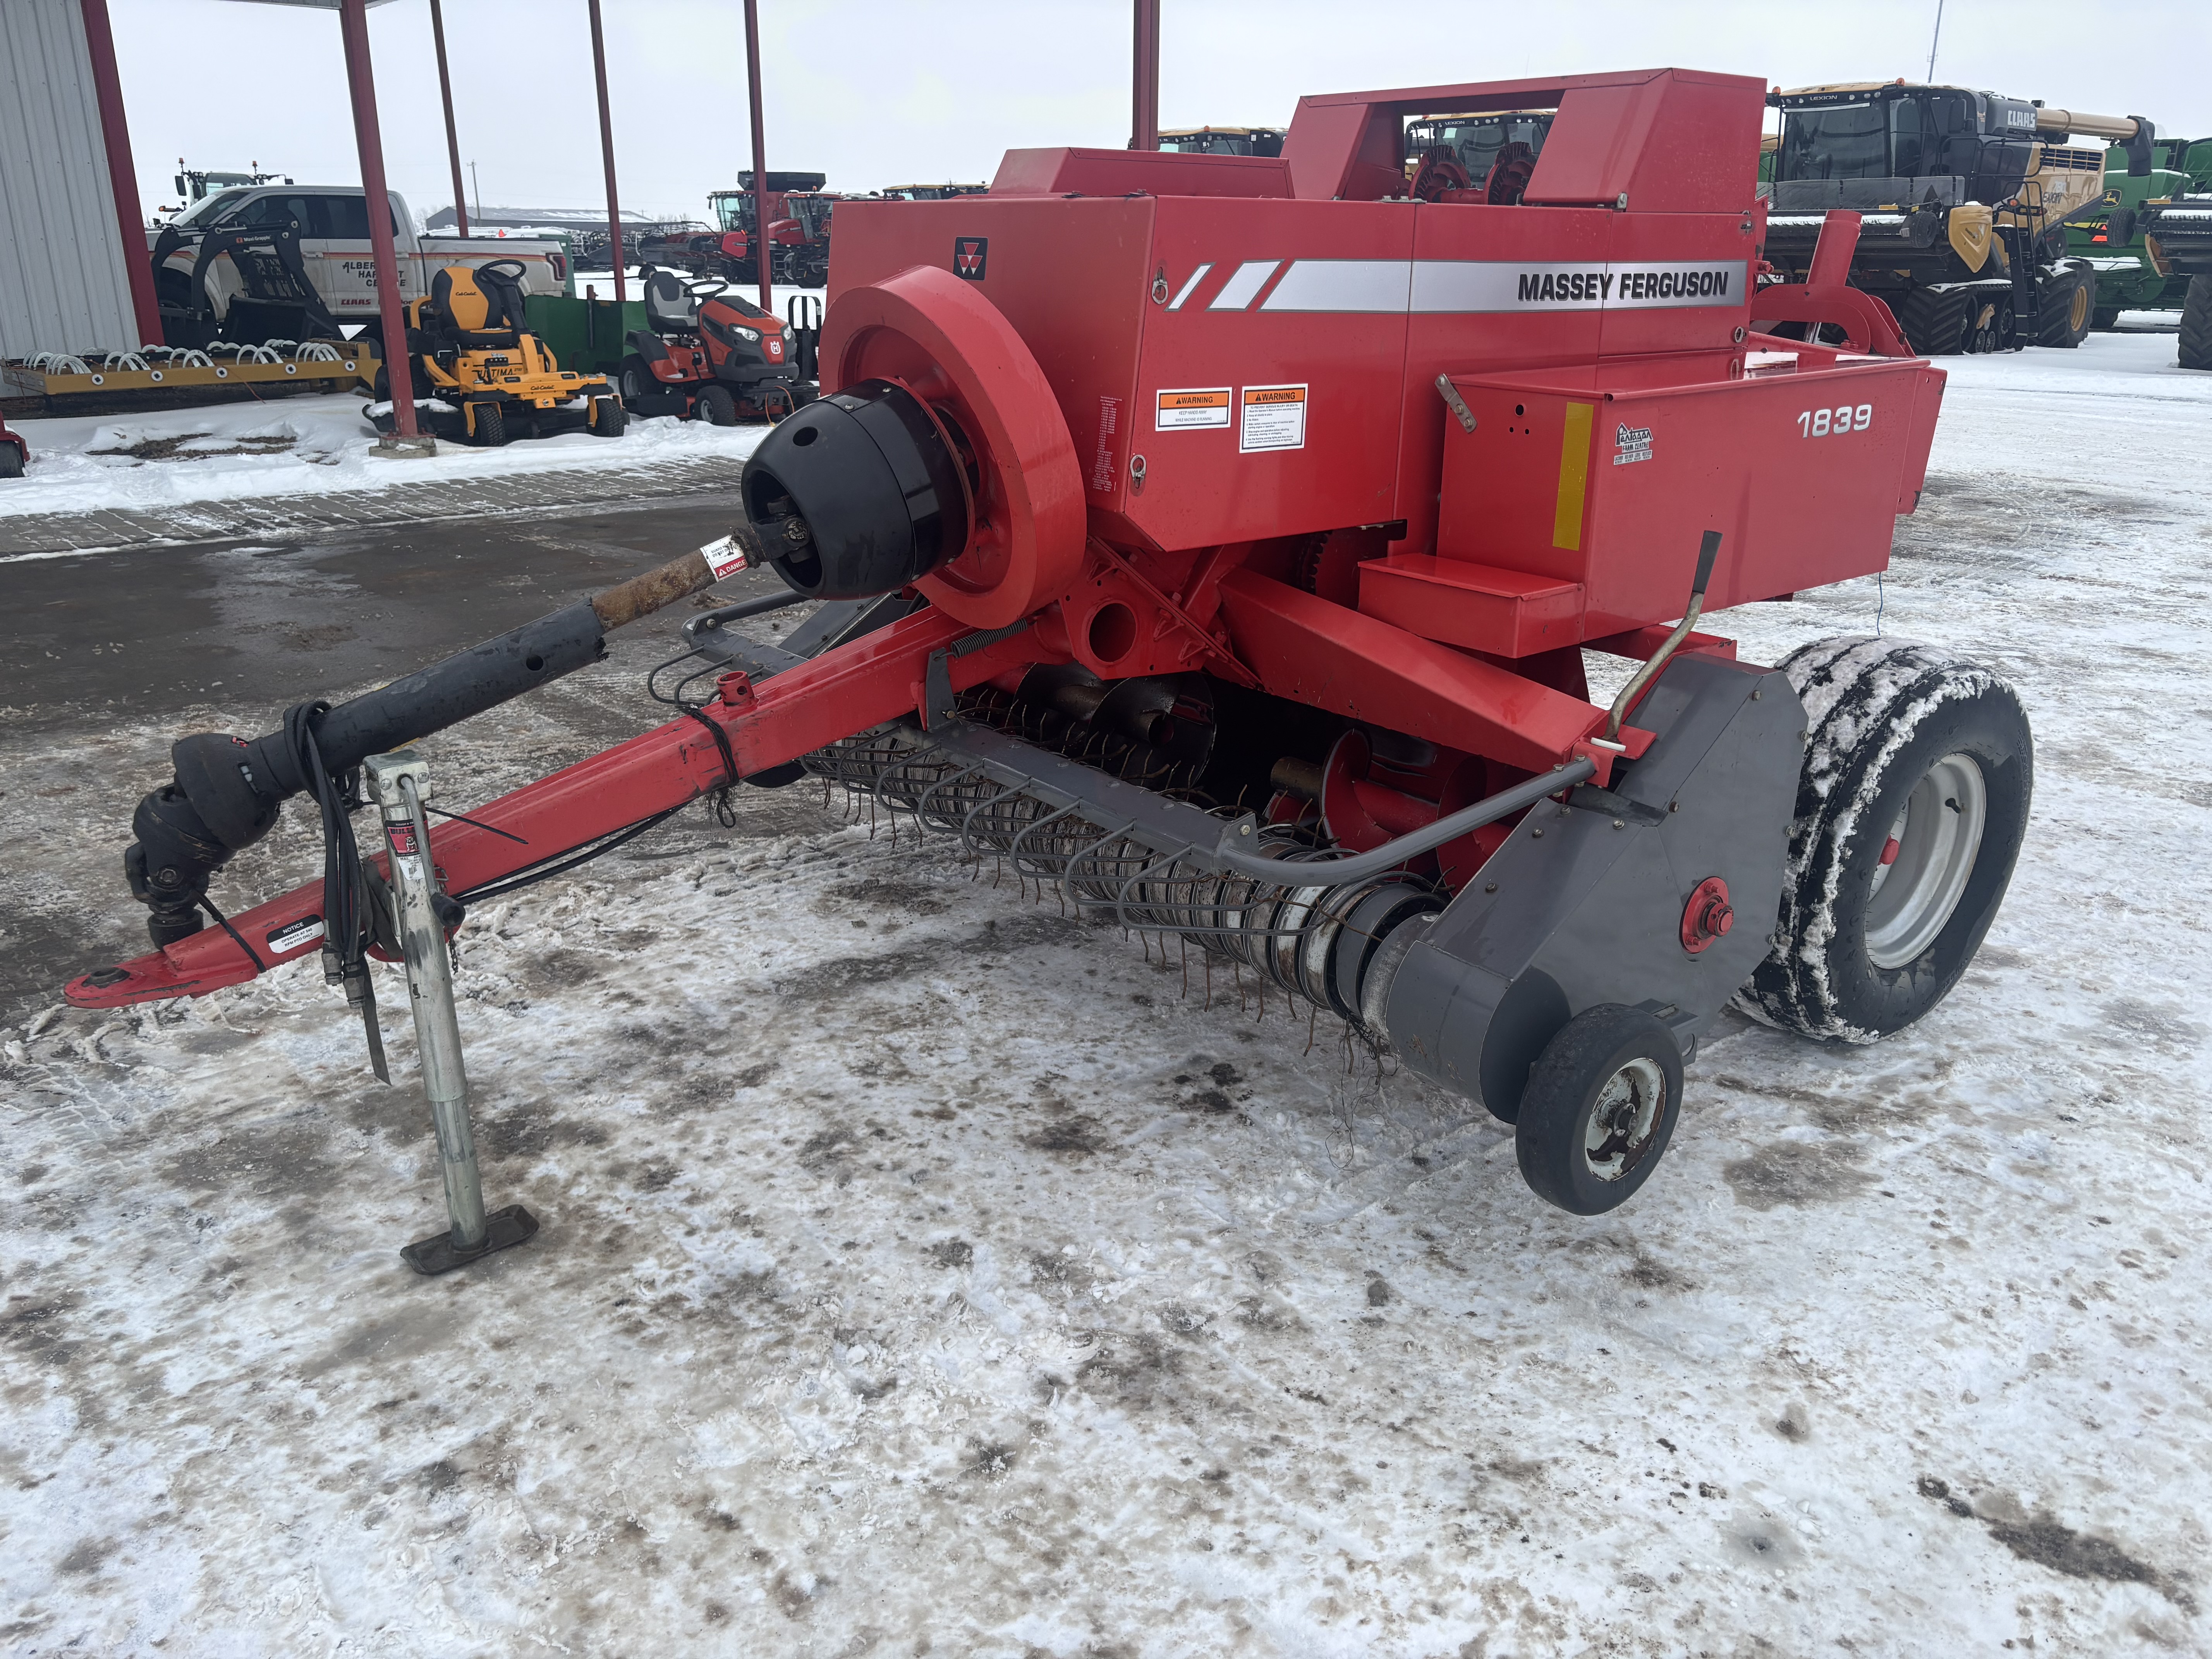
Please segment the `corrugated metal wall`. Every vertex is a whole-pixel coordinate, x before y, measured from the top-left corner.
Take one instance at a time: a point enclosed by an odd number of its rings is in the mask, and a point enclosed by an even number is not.
[[[130,349],[138,341],[78,0],[0,0],[0,356],[20,357],[41,349]]]

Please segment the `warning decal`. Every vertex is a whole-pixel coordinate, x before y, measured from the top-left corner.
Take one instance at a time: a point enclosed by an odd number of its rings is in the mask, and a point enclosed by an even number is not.
[[[1247,386],[1243,389],[1240,450],[1246,453],[1302,448],[1305,441],[1308,386],[1303,384],[1291,386]]]
[[[1231,388],[1161,390],[1157,393],[1156,432],[1196,428],[1226,428],[1231,424]]]

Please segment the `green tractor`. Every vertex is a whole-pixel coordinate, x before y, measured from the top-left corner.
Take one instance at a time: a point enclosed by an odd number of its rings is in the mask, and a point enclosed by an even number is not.
[[[2148,202],[2140,213],[2138,224],[2146,257],[2157,273],[2182,292],[2178,361],[2182,368],[2212,371],[2212,192],[2179,194],[2170,200]],[[2210,146],[2199,145],[2190,152],[2191,158]]]
[[[2148,204],[2167,202],[2195,191],[2212,191],[2212,140],[2157,139],[2154,146],[2154,164],[2147,174],[2136,177],[2129,172],[2130,152],[2118,147],[2107,151],[2103,214],[2068,226],[2069,252],[2087,259],[2098,274],[2093,327],[2100,331],[2113,329],[2121,310],[2180,311],[2184,308],[2188,277],[2163,275],[2154,266],[2144,244],[2143,212]]]
[[[1910,84],[1901,81],[1778,90],[1768,101],[1782,112],[1781,131],[1761,162],[1770,206],[1765,256],[1788,280],[1804,281],[1828,211],[1856,211],[1863,218],[1849,282],[1885,301],[1914,350],[1930,356],[2080,345],[2098,311],[2099,276],[2089,258],[2069,251],[2070,228],[2106,213],[2104,151],[2066,142],[2076,135],[2124,143],[2132,178],[2149,176],[2154,134],[2148,120],[2088,115],[1965,88]]]

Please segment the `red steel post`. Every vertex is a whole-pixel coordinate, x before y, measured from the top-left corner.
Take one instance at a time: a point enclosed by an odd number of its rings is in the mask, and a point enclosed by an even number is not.
[[[383,336],[381,349],[398,434],[409,439],[418,435],[410,362],[406,350],[406,328],[391,210],[383,161],[366,21],[366,0],[340,0],[339,15],[358,154],[368,216]]]
[[[626,298],[623,253],[602,27],[600,0],[587,0],[605,179],[609,227],[616,301],[619,306]]]
[[[164,343],[159,308],[138,193],[106,0],[82,0],[82,11],[108,167],[112,205],[121,234],[123,253],[140,344]]]
[[[1128,148],[1139,150],[1158,149],[1158,83],[1160,0],[1134,0],[1134,37],[1133,56],[1133,133]]]
[[[769,240],[768,197],[764,155],[764,125],[757,0],[744,0],[744,11],[746,37],[756,225],[752,242],[756,261],[759,304],[763,309],[773,313],[772,276],[772,249]]]
[[[428,0],[439,76],[453,192],[453,206],[457,234],[464,237],[470,234],[450,82],[445,34],[442,25],[441,0]]]

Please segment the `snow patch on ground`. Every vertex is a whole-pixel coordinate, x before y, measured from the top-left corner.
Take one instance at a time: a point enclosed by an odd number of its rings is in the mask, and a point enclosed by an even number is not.
[[[950,864],[944,846],[825,817],[801,792],[746,793],[734,837],[694,812],[580,874],[482,908],[463,936],[459,983],[490,1202],[526,1202],[545,1224],[533,1243],[441,1281],[413,1279],[395,1252],[441,1219],[410,1032],[388,1012],[396,1088],[365,1077],[357,1030],[308,968],[195,1002],[102,1017],[42,1012],[3,1034],[7,1203],[0,1211],[0,1630],[18,1651],[857,1654],[1432,1656],[2204,1652],[2212,1448],[2204,1060],[2212,951],[2197,915],[2212,873],[2212,733],[2198,708],[2206,652],[2212,379],[2175,380],[2150,359],[2170,342],[2095,336],[2083,349],[1958,365],[1929,488],[1887,575],[1714,618],[1764,661],[1815,636],[1875,629],[1977,656],[2021,689],[2038,734],[2036,814],[2008,905],[1954,995],[1918,1029],[1869,1048],[1819,1046],[1730,1018],[1698,1058],[1665,1169],[1620,1212],[1577,1221],[1525,1193],[1505,1128],[1182,963]],[[10,741],[0,832],[88,915],[116,911],[110,841],[174,715],[68,748]],[[458,807],[576,757],[565,710],[642,702],[597,670],[428,745]],[[243,860],[226,887],[241,904],[313,867],[303,820]]]
[[[605,469],[615,491],[624,471],[662,462],[721,455],[741,464],[767,429],[763,425],[723,428],[667,417],[633,418],[622,439],[608,441],[578,432],[486,450],[442,441],[435,458],[393,460],[372,456],[376,434],[364,415],[365,396],[320,395],[121,416],[70,416],[12,421],[31,446],[32,462],[24,477],[0,487],[0,518],[27,514],[163,508],[198,502],[235,501],[339,490],[375,490],[416,482],[501,477],[581,468]]]

